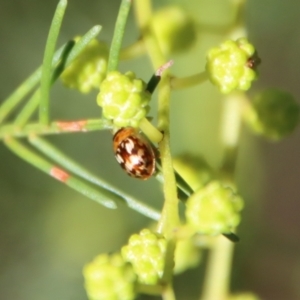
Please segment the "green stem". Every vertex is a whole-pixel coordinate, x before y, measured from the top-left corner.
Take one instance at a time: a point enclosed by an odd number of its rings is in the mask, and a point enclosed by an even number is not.
[[[228,176],[232,178],[235,170],[236,160],[237,156],[238,146],[240,131],[242,120],[241,121],[242,107],[245,100],[245,94],[237,92],[226,97],[223,101],[223,110],[221,122],[221,137],[222,143],[224,147],[224,152],[221,166],[221,170],[228,178]]]
[[[144,43],[140,38],[139,40],[129,46],[126,47],[121,49],[120,55],[120,59],[123,60],[127,60],[136,58],[144,54],[145,54],[146,51]]]
[[[229,293],[229,287],[231,266],[234,244],[232,243],[222,236],[217,237],[210,254],[206,273],[203,291],[202,295],[201,300],[226,300]]]
[[[134,0],[134,4],[136,19],[142,35],[142,40],[144,43],[148,54],[151,60],[154,70],[156,70],[166,62],[166,60],[162,53],[156,40],[152,34],[149,28],[149,24],[152,16],[152,8],[151,1],[147,0]]]
[[[35,92],[26,104],[20,113],[19,113],[14,122],[14,125],[21,128],[22,127],[27,123],[30,118],[37,108],[39,103],[40,97],[40,89],[39,89],[35,91]]]
[[[163,134],[150,122],[145,118],[140,122],[139,126],[141,130],[148,138],[151,142],[155,143],[159,143],[163,138]]]
[[[18,156],[30,164],[63,183],[64,183],[71,188],[93,200],[108,208],[113,209],[117,208],[115,201],[116,196],[110,192],[103,189],[96,189],[88,185],[81,180],[75,177],[68,173],[64,170],[54,165],[38,155],[26,147],[16,140],[12,138],[7,138],[4,142],[8,148]]]
[[[110,49],[109,58],[108,62],[107,73],[118,69],[118,63],[120,55],[120,51],[124,34],[127,20],[132,1],[130,0],[122,0],[118,15],[115,26],[115,29],[112,42]]]
[[[70,53],[67,58],[66,65],[67,66],[80,54],[91,41],[93,39],[99,34],[102,28],[102,26],[98,25],[96,25],[93,27],[76,42]]]
[[[223,101],[223,113],[221,121],[221,138],[224,148],[225,146],[223,160],[221,166],[221,170],[229,181],[233,180],[237,155],[237,151],[241,122],[241,114],[242,110],[241,107],[244,94],[242,93],[233,93],[225,98]],[[234,245],[221,236],[217,238],[216,243],[213,247],[209,262],[207,275],[206,275],[203,295],[202,300],[214,300],[216,299],[225,300],[229,293],[230,271],[231,263],[234,247]]]
[[[206,71],[202,71],[204,72],[200,73],[186,77],[182,78],[172,77],[170,83],[172,89],[182,89],[190,87],[201,84],[206,81],[208,80],[208,75]]]
[[[174,290],[171,284],[167,284],[164,288],[162,292],[162,299],[165,300],[176,300],[176,299],[175,295]]]
[[[52,67],[52,62],[55,50],[55,48],[60,29],[67,4],[67,0],[60,0],[57,6],[50,28],[46,44],[43,62],[42,69],[41,87],[40,96],[40,106],[39,119],[41,124],[47,125],[49,122],[49,95],[51,83]]]
[[[29,142],[39,150],[61,166],[76,175],[96,185],[117,195],[119,197],[113,200],[116,200],[114,201],[122,199],[121,203],[126,203],[128,207],[154,220],[158,220],[160,216],[160,213],[154,209],[126,194],[122,191],[116,188],[93,174],[70,158],[45,140],[35,135],[31,135],[29,138]]]
[[[170,135],[169,128],[170,120],[169,116],[170,104],[170,90],[168,70],[165,70],[158,91],[159,104],[158,111],[158,127],[164,134],[164,138],[159,144],[159,149],[162,167],[162,172],[164,179],[164,183],[163,188],[165,201],[160,220],[158,224],[157,231],[164,234],[168,238],[172,238],[174,228],[179,225],[177,187],[172,162],[170,147]],[[148,26],[152,15],[151,0],[138,0],[134,1],[136,17],[147,51],[155,70],[156,70],[166,62],[166,60],[159,47]]]
[[[162,215],[158,225],[158,231],[163,232],[167,236],[172,235],[174,228],[180,224],[179,218],[177,188],[173,166],[171,153],[170,148],[169,116],[170,94],[169,77],[162,78],[161,84],[159,90],[159,107],[158,111],[159,115],[158,119],[159,123],[159,128],[164,132],[164,136],[163,140],[159,144],[159,149],[161,158],[162,168],[162,172],[164,179],[163,192],[164,190],[165,201],[162,212]]]
[[[97,119],[90,119],[88,120],[84,120],[63,122],[57,121],[50,123],[48,126],[37,123],[30,123],[23,127],[21,127],[14,125],[5,125],[0,128],[0,140],[5,138],[9,136],[14,137],[26,137],[31,134],[42,135],[59,134],[63,133],[80,132],[94,131],[96,130],[111,129],[111,125],[109,121]]]

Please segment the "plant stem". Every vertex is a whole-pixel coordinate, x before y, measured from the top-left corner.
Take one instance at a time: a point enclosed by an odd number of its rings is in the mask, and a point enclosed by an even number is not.
[[[42,69],[41,87],[40,96],[40,106],[39,119],[41,124],[46,125],[49,123],[49,95],[51,83],[52,67],[52,62],[55,50],[55,48],[60,29],[67,4],[67,0],[60,0],[57,6],[50,28],[46,44],[43,62]]]
[[[152,34],[150,30],[149,25],[152,15],[152,10],[151,1],[147,0],[135,0],[134,3],[135,13],[138,25],[140,29],[142,35],[142,39],[145,44],[146,49],[152,63],[154,70],[156,70],[162,65],[166,62],[166,60],[162,53],[156,40]]]
[[[126,203],[128,207],[154,220],[158,220],[161,214],[156,210],[119,190],[115,187],[106,182],[93,174],[63,153],[58,149],[49,143],[45,140],[35,135],[31,135],[29,138],[29,142],[39,150],[61,166],[76,175],[104,189],[113,193],[119,197],[115,197],[114,201],[118,201],[118,203]]]
[[[102,26],[98,25],[95,25],[78,40],[75,44],[67,58],[66,62],[66,66],[67,66],[80,54],[93,39],[97,37],[102,29]]]
[[[138,40],[132,44],[126,47],[121,49],[120,55],[120,59],[123,60],[127,60],[136,58],[144,54],[145,54],[146,51],[144,43],[140,38],[139,40]]]
[[[149,139],[151,142],[155,143],[159,143],[163,138],[163,134],[145,118],[140,122],[139,126],[140,128],[143,132]]]
[[[16,140],[12,138],[8,138],[4,140],[4,142],[8,148],[18,156],[30,164],[63,183],[80,193],[101,204],[108,208],[113,209],[117,207],[114,200],[109,200],[115,197],[115,195],[103,189],[99,189],[97,190],[83,182],[83,181],[75,177],[68,173],[64,170],[54,165],[30,150],[26,147]]]
[[[208,75],[206,71],[202,71],[204,72],[200,73],[186,77],[182,78],[172,77],[170,81],[171,88],[174,89],[182,89],[190,87],[201,84],[204,82],[208,80]]]
[[[239,137],[241,124],[241,119],[242,107],[244,102],[245,94],[237,92],[226,97],[223,101],[223,111],[221,123],[221,137],[222,143],[224,147],[224,152],[221,167],[221,172],[228,176],[232,179],[235,169],[238,146]]]
[[[173,288],[171,284],[169,284],[165,286],[162,292],[162,299],[165,300],[176,300],[176,299]]]
[[[37,108],[40,100],[40,89],[39,89],[35,91],[35,92],[26,104],[20,113],[19,113],[14,122],[14,126],[15,125],[20,128],[24,126],[30,118]]]
[[[64,122],[56,121],[49,124],[48,126],[37,123],[32,123],[28,124],[22,128],[13,124],[5,125],[0,128],[0,140],[4,138],[9,136],[14,137],[25,137],[31,134],[44,135],[56,134],[76,132],[83,132],[99,130],[107,129],[111,129],[111,125],[109,121],[96,119],[89,119],[87,120],[83,120]]]
[[[201,300],[226,300],[228,295],[229,289],[230,274],[232,258],[234,244],[229,241],[223,236],[217,236],[209,257],[203,291],[202,295]]]
[[[223,101],[223,113],[221,123],[221,139],[224,146],[224,154],[221,166],[221,170],[226,176],[227,180],[232,182],[234,176],[238,145],[241,122],[241,107],[244,94],[242,93],[235,93],[226,97]],[[225,300],[228,295],[230,275],[230,267],[234,248],[234,244],[230,242],[222,236],[218,237],[210,255],[208,270],[205,280],[204,292],[203,293],[202,300],[214,300],[216,299]]]
[[[177,189],[171,154],[170,147],[169,119],[169,108],[170,94],[169,77],[164,77],[161,82],[159,90],[159,110],[158,108],[159,116],[159,128],[164,132],[164,136],[163,140],[159,144],[159,148],[161,159],[162,167],[162,171],[164,179],[163,192],[164,190],[165,201],[162,212],[162,216],[159,222],[158,226],[158,230],[162,232],[168,236],[172,235],[174,228],[180,224],[178,210],[178,202]]]
[[[162,172],[164,179],[164,183],[163,188],[165,201],[160,220],[157,227],[157,231],[164,234],[167,238],[171,238],[175,227],[179,225],[178,204],[177,190],[170,149],[170,137],[169,126],[170,122],[169,115],[170,88],[169,81],[168,70],[165,70],[159,86],[158,95],[159,100],[158,111],[158,127],[164,134],[164,138],[159,144],[159,148],[162,167]],[[152,15],[151,0],[137,0],[134,2],[135,6],[135,11],[137,20],[147,52],[151,59],[152,64],[156,70],[166,62],[166,60],[159,47],[148,26]]]
[[[115,26],[115,29],[112,42],[110,49],[109,58],[108,62],[107,73],[112,71],[117,70],[118,66],[119,56],[120,58],[120,52],[126,24],[129,12],[131,5],[132,0],[122,0],[118,15]]]

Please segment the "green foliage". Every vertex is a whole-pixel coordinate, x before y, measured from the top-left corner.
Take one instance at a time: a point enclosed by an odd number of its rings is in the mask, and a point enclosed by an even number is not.
[[[112,42],[109,47],[95,39],[102,27],[95,26],[83,36],[69,42],[55,52],[56,44],[67,2],[61,0],[55,13],[46,45],[42,67],[33,73],[0,107],[0,138],[10,150],[28,163],[74,190],[110,209],[122,208],[121,203],[157,222],[151,230],[146,228],[131,236],[128,243],[120,249],[120,254],[101,254],[84,267],[85,289],[90,300],[133,299],[141,292],[151,295],[161,295],[164,300],[174,300],[173,276],[201,264],[201,249],[208,248],[212,255],[208,262],[206,278],[201,300],[259,299],[252,293],[232,294],[229,287],[230,269],[233,252],[232,241],[237,241],[236,231],[241,219],[241,211],[244,205],[239,189],[235,180],[236,162],[243,116],[255,132],[273,140],[279,140],[294,131],[299,121],[299,106],[290,94],[275,89],[262,92],[251,101],[245,93],[257,77],[257,67],[260,61],[254,46],[243,35],[236,39],[237,32],[246,32],[243,16],[244,1],[229,2],[234,16],[232,23],[216,33],[223,36],[225,42],[218,46],[213,45],[208,52],[206,65],[197,64],[198,72],[182,78],[169,73],[173,61],[168,61],[168,56],[177,53],[189,55],[187,50],[197,43],[199,26],[202,33],[206,30],[182,8],[172,5],[152,12],[151,0],[121,1]],[[162,185],[164,202],[160,212],[128,194],[91,172],[40,136],[45,135],[102,130],[113,131],[117,128],[131,126],[137,132],[141,131],[149,148],[153,148],[153,158],[156,162],[156,172],[154,176]],[[170,110],[177,103],[170,104],[173,91],[201,84],[209,79],[226,97],[223,102],[221,145],[223,153],[222,160],[218,166],[212,167],[198,155],[184,154],[173,160],[170,139]],[[102,118],[95,119],[84,119],[72,121],[61,121],[51,120],[50,107],[50,89],[59,76],[67,88],[74,88],[83,93],[89,93],[93,88],[101,89],[95,102],[102,108]],[[157,123],[149,115],[151,96],[146,83],[131,71],[122,74],[117,68],[122,57],[134,59],[143,54],[148,55],[154,68],[152,79],[158,84],[157,95]],[[122,50],[122,42],[129,13],[132,3],[135,7],[135,15],[140,38],[127,48]],[[134,147],[132,138],[129,143],[124,143],[126,160],[136,165],[146,157],[142,147]],[[185,135],[191,134],[198,139],[194,124]],[[20,137],[26,138],[31,145],[26,147]],[[184,214],[179,213],[179,200],[181,200]],[[187,109],[189,97],[182,96]],[[20,110],[18,105],[26,99],[26,104]],[[181,125],[181,118],[175,122]]]

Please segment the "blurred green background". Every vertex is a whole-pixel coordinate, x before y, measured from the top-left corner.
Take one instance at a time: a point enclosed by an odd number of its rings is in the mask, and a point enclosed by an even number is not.
[[[71,190],[20,160],[0,143],[0,299],[13,300],[87,299],[83,287],[82,266],[99,253],[118,250],[126,241],[129,235],[147,225],[149,220],[124,207],[114,211],[106,209]],[[267,300],[300,300],[300,130],[279,143],[272,143],[254,136],[247,128],[243,128],[237,168],[237,181],[246,202],[239,234],[242,240],[236,247],[232,277],[232,291],[251,290]],[[300,0],[248,0],[245,17],[250,40],[256,47],[263,62],[260,68],[260,80],[255,83],[249,94],[267,87],[278,87],[291,92],[296,98],[300,99],[300,49],[299,20]],[[47,34],[57,1],[53,0],[0,0],[0,103],[41,63]],[[171,114],[172,126],[172,151],[174,155],[184,152],[205,156],[213,166],[218,166],[222,153],[219,135],[221,101],[219,93],[207,82],[202,86],[174,92],[172,96]],[[112,151],[111,132],[92,132],[49,137],[50,141],[95,173],[129,193],[161,209],[163,197],[158,184],[154,179],[144,182],[129,178],[116,163]],[[59,45],[76,35],[83,34],[95,24],[104,25],[100,38],[110,43],[120,1],[88,0],[70,0],[59,39]],[[62,120],[100,117],[100,111],[95,102],[96,92],[84,97],[75,91],[65,90],[59,81],[51,92],[52,118]],[[222,40],[219,36],[201,33],[195,46],[186,54],[173,56],[175,63],[171,71],[180,77],[203,70],[206,49]],[[195,18],[205,23],[224,24],[231,20],[230,0],[192,0],[181,2]],[[198,299],[203,263],[198,269],[189,271],[175,279],[175,285],[179,299]],[[153,71],[147,57],[143,57],[130,62],[122,62],[120,66],[121,71],[133,70],[147,82]],[[131,13],[123,45],[128,45],[139,36]],[[152,4],[156,7],[175,2],[154,0]],[[151,114],[155,116],[155,102]]]

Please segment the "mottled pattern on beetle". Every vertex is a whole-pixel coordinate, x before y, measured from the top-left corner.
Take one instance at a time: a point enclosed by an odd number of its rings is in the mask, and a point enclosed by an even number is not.
[[[155,170],[155,156],[152,148],[147,141],[142,138],[136,131],[135,129],[129,127],[121,129],[115,134],[114,139],[114,148],[115,156],[117,160],[123,169],[132,177],[139,178],[144,180],[149,178]]]

